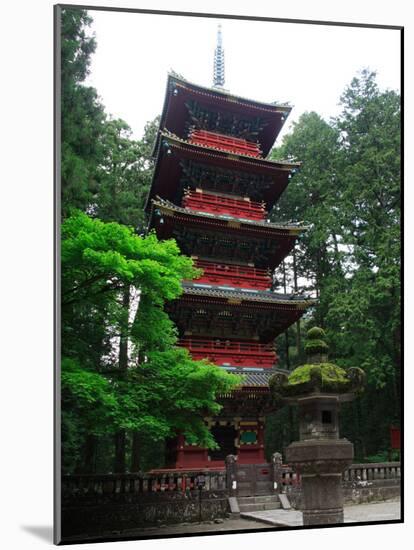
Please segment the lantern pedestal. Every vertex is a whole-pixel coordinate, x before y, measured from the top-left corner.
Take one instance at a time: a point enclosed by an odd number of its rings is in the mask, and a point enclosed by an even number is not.
[[[352,464],[353,454],[353,444],[344,439],[332,440],[314,440],[293,442],[286,450],[286,460],[301,476],[303,496],[302,504],[303,520],[304,525],[322,525],[343,523],[343,509],[342,474],[347,467]]]

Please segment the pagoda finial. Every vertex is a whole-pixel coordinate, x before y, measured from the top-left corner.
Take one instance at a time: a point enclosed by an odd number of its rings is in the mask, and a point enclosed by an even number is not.
[[[224,51],[222,45],[222,39],[221,26],[219,23],[217,33],[217,42],[215,50],[214,59],[214,66],[213,87],[223,88],[225,82],[224,61]]]

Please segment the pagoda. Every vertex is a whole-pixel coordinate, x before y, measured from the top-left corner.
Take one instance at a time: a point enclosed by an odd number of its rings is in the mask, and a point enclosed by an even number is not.
[[[199,468],[224,467],[226,455],[235,454],[240,464],[260,464],[265,462],[264,445],[264,416],[272,407],[268,380],[278,369],[278,359],[274,345],[274,339],[300,318],[312,302],[298,295],[273,292],[273,271],[291,251],[303,228],[297,223],[271,223],[267,216],[300,166],[297,162],[271,161],[266,158],[291,110],[288,104],[268,104],[229,94],[224,88],[224,51],[219,27],[214,67],[214,87],[207,88],[192,83],[173,73],[168,76],[166,93],[154,150],[156,161],[153,179],[146,206],[149,216],[149,229],[154,229],[160,239],[175,238],[183,254],[191,256],[203,275],[197,280],[183,282],[183,292],[180,298],[168,304],[167,310],[179,330],[179,345],[187,348],[194,359],[206,358],[229,372],[244,375],[242,385],[227,395],[219,396],[223,406],[219,417],[205,420],[220,448],[212,450],[189,444],[181,433],[168,443],[168,468]]]

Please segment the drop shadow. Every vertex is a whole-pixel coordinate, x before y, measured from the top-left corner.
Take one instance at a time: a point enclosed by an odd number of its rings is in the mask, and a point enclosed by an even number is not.
[[[33,535],[42,540],[53,544],[53,526],[47,526],[25,525],[21,525],[21,529]]]

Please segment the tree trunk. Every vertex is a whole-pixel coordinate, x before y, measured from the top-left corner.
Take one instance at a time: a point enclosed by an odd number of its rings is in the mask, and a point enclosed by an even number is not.
[[[299,358],[301,346],[301,331],[300,320],[297,320],[296,325],[296,340],[297,356],[299,360]],[[294,248],[293,253],[293,268],[294,290],[296,294],[298,291],[297,264],[296,259],[296,251]]]
[[[286,363],[286,367],[289,371],[290,369],[289,346],[288,329],[287,331],[286,329],[285,334]],[[283,270],[283,282],[284,294],[288,293],[287,292],[286,268],[286,266],[285,261],[284,259],[282,264]]]
[[[400,344],[401,346],[400,337],[400,327],[398,326],[393,332],[393,341],[395,364],[393,381],[394,401],[394,417],[400,422],[400,414],[401,406],[400,408],[401,398],[401,353]]]
[[[121,322],[120,331],[119,356],[119,365],[120,375],[127,370],[128,366],[128,323],[130,300],[130,288],[128,284],[123,290],[122,299],[123,314]],[[115,446],[114,469],[115,473],[125,473],[126,469],[126,435],[125,430],[121,430],[115,434],[114,441]]]
[[[140,440],[139,435],[137,431],[134,431],[132,435],[132,439],[131,462],[131,472],[136,472],[140,471]]]
[[[125,473],[126,469],[126,435],[125,430],[121,430],[115,434],[115,446],[114,469],[114,473]]]
[[[126,370],[128,366],[128,323],[130,300],[130,288],[128,284],[123,290],[122,300],[123,316],[120,329],[119,357],[119,366],[120,370]]]
[[[333,239],[335,251],[335,263],[338,270],[338,273],[342,273],[342,267],[340,257],[339,246],[336,234],[334,230],[331,235]]]
[[[77,469],[76,468],[77,473],[81,473],[90,474],[95,473],[95,466],[97,446],[97,440],[96,435],[90,434],[86,436],[83,448],[83,458]]]

